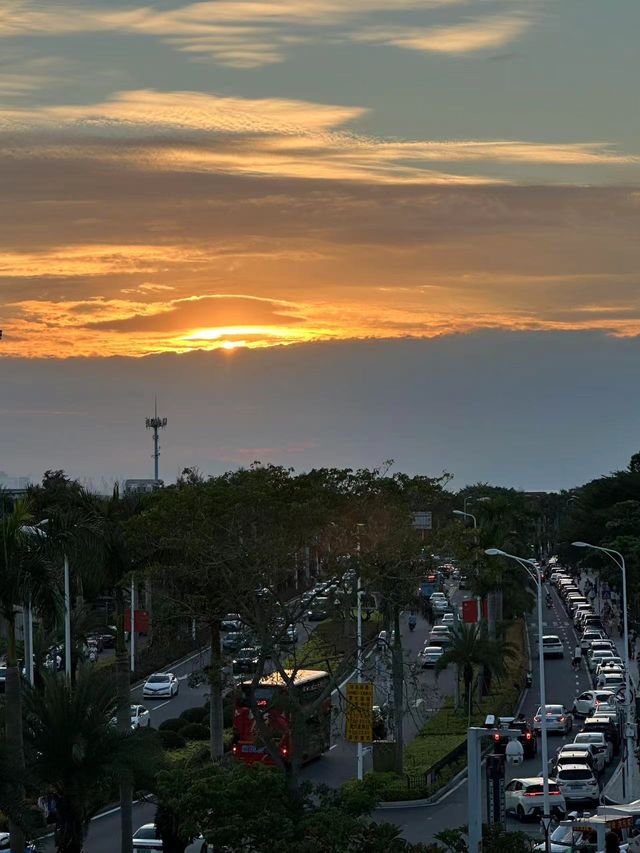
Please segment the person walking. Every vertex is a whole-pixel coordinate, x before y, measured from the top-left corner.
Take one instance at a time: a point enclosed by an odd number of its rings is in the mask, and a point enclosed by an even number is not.
[[[608,831],[605,836],[605,853],[620,853],[620,841],[618,835],[612,831]]]

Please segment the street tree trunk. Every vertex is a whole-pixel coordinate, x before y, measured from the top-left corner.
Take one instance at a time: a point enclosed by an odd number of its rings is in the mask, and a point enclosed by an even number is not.
[[[392,671],[394,702],[395,753],[394,759],[395,773],[402,774],[403,768],[404,734],[403,730],[404,710],[404,678],[403,663],[402,640],[400,630],[400,607],[396,605],[393,612],[394,630],[394,642],[392,650]]]
[[[15,625],[15,614],[12,619],[7,620],[7,666],[5,690],[5,726],[7,751],[10,763],[17,773],[23,775],[25,765],[24,754],[20,673],[17,660]],[[11,818],[9,822],[10,836],[10,853],[24,853],[25,847],[25,836],[23,831]],[[19,779],[16,798],[19,807],[23,804],[24,789]]]
[[[125,734],[130,734],[130,686],[129,657],[124,637],[124,598],[122,588],[116,588],[116,654],[115,658],[116,674],[116,687],[118,699],[118,707],[116,716],[118,730]],[[132,837],[133,833],[132,822],[132,782],[130,778],[122,778],[120,784],[121,834],[121,853],[132,853]]]
[[[212,761],[220,761],[224,754],[224,730],[222,684],[222,663],[220,629],[220,620],[213,620],[210,624],[210,667],[209,671],[210,705],[209,721],[210,725],[210,756]]]

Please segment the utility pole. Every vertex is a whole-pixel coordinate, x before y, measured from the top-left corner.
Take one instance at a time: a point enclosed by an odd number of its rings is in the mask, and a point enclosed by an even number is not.
[[[167,427],[167,418],[162,418],[158,417],[157,408],[157,396],[155,399],[155,409],[153,418],[146,418],[146,428],[153,430],[153,442],[154,450],[152,456],[154,460],[154,479],[159,481],[159,459],[160,455],[159,434],[159,430]]]

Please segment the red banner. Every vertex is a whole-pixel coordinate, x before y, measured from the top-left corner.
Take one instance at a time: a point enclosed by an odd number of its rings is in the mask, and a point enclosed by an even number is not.
[[[149,616],[147,611],[136,609],[134,613],[134,620],[136,633],[141,634],[147,634],[149,625]],[[130,633],[131,627],[130,609],[126,608],[124,616],[124,630]]]

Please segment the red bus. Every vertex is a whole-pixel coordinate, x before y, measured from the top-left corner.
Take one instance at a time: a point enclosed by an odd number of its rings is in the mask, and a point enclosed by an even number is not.
[[[285,670],[289,679],[293,678],[293,684],[289,687],[278,672],[263,677],[252,690],[252,679],[245,680],[238,689],[234,714],[232,751],[235,757],[247,763],[259,762],[271,765],[275,763],[259,735],[251,706],[252,692],[254,705],[259,708],[284,761],[291,760],[291,742],[287,707],[289,690],[295,691],[305,713],[306,718],[304,735],[302,739],[303,749],[302,761],[306,762],[326,752],[330,748],[331,693],[318,703],[330,684],[330,678],[328,672],[312,670],[300,670],[294,675],[294,670]],[[317,707],[309,714],[309,708],[312,704]]]

